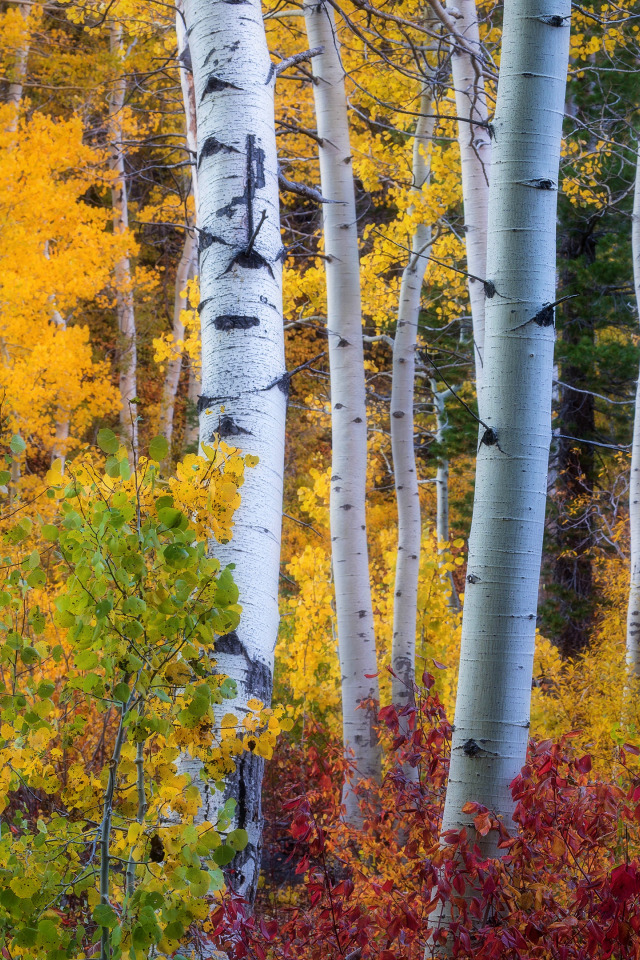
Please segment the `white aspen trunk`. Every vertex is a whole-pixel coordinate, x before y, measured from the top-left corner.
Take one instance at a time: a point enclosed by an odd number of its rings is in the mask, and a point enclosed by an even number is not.
[[[468,285],[473,325],[474,353],[477,392],[479,408],[484,377],[485,325],[485,293],[482,281],[487,277],[487,227],[491,157],[492,149],[488,125],[489,119],[482,68],[481,49],[475,0],[447,0],[446,8],[455,14],[455,26],[458,33],[466,41],[466,47],[454,43],[452,54],[452,71],[458,119],[458,139],[460,148],[467,262],[467,272],[481,280],[469,278]],[[478,59],[474,58],[468,50],[478,50]]]
[[[197,177],[197,123],[195,94],[190,51],[185,27],[183,5],[179,0],[176,9],[176,31],[178,50],[179,71],[185,116],[185,144],[190,163],[190,193],[193,197],[197,212],[198,200]],[[184,327],[180,319],[182,311],[186,305],[182,296],[189,278],[197,273],[197,234],[187,222],[182,255],[177,268],[174,298],[174,310],[172,330],[175,343],[184,338]],[[173,432],[175,403],[184,356],[180,354],[168,363],[166,372],[160,409],[159,432],[167,439],[169,446],[168,462],[170,463]]]
[[[260,0],[245,0],[241,3],[186,0],[185,9],[197,105],[200,246],[199,255],[203,362],[200,407],[200,441],[209,444],[216,433],[228,443],[260,458],[256,468],[247,469],[231,542],[210,545],[223,566],[235,564],[233,575],[239,589],[242,614],[237,630],[219,638],[214,646],[217,670],[237,681],[237,699],[223,703],[222,710],[242,718],[252,697],[270,704],[274,650],[279,623],[278,596],[287,380],[285,367],[281,277],[283,248],[280,235],[278,181],[273,98],[275,73],[267,48]],[[224,796],[203,792],[202,819],[210,819],[226,797],[236,798],[235,826],[248,830],[249,844],[231,863],[227,875],[232,887],[251,901],[255,895],[260,863],[262,827],[261,796],[263,761],[248,751],[238,758],[236,772],[227,778]],[[190,763],[192,776],[197,779],[199,764]]]
[[[125,255],[115,265],[116,305],[118,328],[118,363],[121,400],[120,423],[122,432],[137,452],[138,435],[136,406],[131,404],[137,393],[137,347],[132,278],[130,258]],[[113,84],[109,105],[109,135],[110,167],[115,175],[112,184],[112,201],[114,233],[121,235],[128,231],[128,197],[123,144],[122,117],[126,95],[126,78],[118,75]],[[114,21],[110,26],[110,51],[114,61],[122,64],[124,53],[122,26]]]
[[[189,361],[188,394],[188,414],[185,426],[183,441],[183,451],[189,451],[198,445],[199,438],[199,428],[196,415],[201,388],[200,382],[194,368],[193,364]]]
[[[449,542],[449,460],[442,456],[438,460],[436,475],[436,532],[438,544],[438,553],[442,554],[441,544]],[[447,425],[445,400],[453,391],[449,389],[439,392],[436,383],[433,379],[431,383],[436,415],[436,440],[440,445],[444,442]],[[451,609],[457,612],[461,609],[460,601],[458,596],[452,571],[448,570],[447,575],[451,591],[448,604]]]
[[[629,669],[636,677],[640,677],[640,378],[637,386],[632,447],[632,457],[629,487],[630,559],[630,582],[627,624],[627,662]],[[632,219],[632,245],[633,277],[637,304],[640,311],[640,148],[639,146],[636,174],[634,201]]]
[[[509,785],[525,761],[529,729],[531,684],[549,452],[554,336],[555,242],[558,171],[569,46],[570,0],[506,0],[495,126],[495,139],[489,209],[488,276],[496,291],[486,304],[485,360],[482,415],[489,428],[481,427],[462,634],[462,644],[450,768],[442,831],[467,829],[485,856],[497,854],[495,834],[474,837],[473,817],[460,812],[466,801],[478,801],[511,826],[513,806]]]
[[[30,41],[28,33],[23,43],[17,52],[16,61],[11,71],[11,79],[7,94],[7,102],[14,107],[14,115],[10,125],[9,132],[15,132],[17,128],[27,71],[28,58],[30,49]],[[30,4],[19,4],[18,9],[26,25],[30,14]]]
[[[397,326],[394,339],[390,415],[391,442],[398,518],[398,542],[394,591],[393,630],[391,661],[392,671],[392,702],[400,707],[414,705],[416,627],[421,539],[421,523],[419,490],[414,447],[414,415],[415,357],[423,280],[428,261],[424,255],[431,240],[431,225],[421,223],[416,226],[411,243],[411,255],[402,276]],[[415,130],[413,148],[412,190],[418,197],[430,177],[430,150],[435,124],[433,116],[431,86],[424,86],[420,99],[420,111]],[[407,776],[417,777],[418,769],[407,764]],[[400,722],[403,733],[408,733],[408,724]]]
[[[58,459],[62,460],[62,465],[63,473],[68,448],[67,442],[70,432],[70,411],[63,405],[59,403],[56,414],[55,441],[52,451],[52,462]],[[53,320],[60,329],[66,329],[66,320],[56,308],[53,312]]]
[[[195,232],[187,226],[185,230],[185,237],[182,255],[177,268],[174,295],[174,308],[172,330],[175,344],[184,338],[184,326],[181,320],[182,311],[186,308],[186,302],[181,294],[185,291],[188,279],[196,272],[194,268],[197,257],[197,238]],[[171,452],[173,433],[175,404],[183,361],[183,351],[168,362],[165,377],[161,402],[159,424],[159,433],[165,437],[169,445],[167,461],[171,462]]]
[[[343,799],[347,823],[360,824],[359,800],[350,785],[364,779],[380,779],[380,753],[372,711],[358,708],[368,698],[378,699],[377,662],[369,573],[365,505],[367,441],[358,240],[352,163],[343,68],[332,8],[323,0],[310,0],[303,5],[309,48],[322,47],[323,52],[312,60],[318,136],[322,142],[319,152],[322,195],[332,202],[323,205],[327,293],[328,343],[331,381],[332,457],[330,500],[330,522],[340,662],[344,746],[354,763],[353,775],[344,782]]]

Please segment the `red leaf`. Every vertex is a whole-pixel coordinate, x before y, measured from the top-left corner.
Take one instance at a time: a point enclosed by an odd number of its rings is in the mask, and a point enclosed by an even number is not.
[[[629,899],[640,890],[640,882],[635,868],[623,864],[613,870],[611,874],[611,894],[614,899],[618,901],[624,901]]]
[[[447,666],[436,660],[432,658],[432,662],[437,669],[442,670],[447,669]]]
[[[364,677],[369,679],[378,677],[380,671],[377,672],[373,674],[364,674]]]
[[[635,756],[640,756],[640,749],[637,747],[629,743],[623,744],[623,749]]]
[[[592,763],[591,756],[587,754],[575,761],[575,767],[578,772],[582,774],[588,774],[592,768]]]
[[[481,836],[485,836],[491,830],[491,818],[489,812],[484,812],[477,815],[474,819],[474,825],[476,830]]]

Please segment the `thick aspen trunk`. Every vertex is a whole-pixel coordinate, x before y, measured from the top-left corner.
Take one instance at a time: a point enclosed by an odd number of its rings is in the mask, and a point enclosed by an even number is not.
[[[486,305],[485,359],[482,416],[488,425],[480,430],[474,503],[462,635],[462,645],[449,778],[441,832],[466,828],[473,837],[473,817],[460,812],[467,801],[479,801],[510,826],[513,808],[509,784],[524,763],[529,731],[530,697],[549,452],[554,333],[555,243],[558,172],[568,57],[570,0],[506,0],[495,126],[495,139],[489,210],[488,261],[489,298]],[[484,855],[498,854],[494,834],[474,837]]]
[[[282,246],[279,221],[278,177],[273,103],[275,72],[267,49],[260,0],[229,3],[222,0],[186,0],[185,9],[197,105],[200,246],[199,255],[203,362],[200,407],[200,442],[209,444],[216,434],[226,442],[260,458],[256,467],[247,470],[231,543],[211,545],[222,566],[235,563],[234,578],[239,590],[242,615],[237,630],[215,641],[217,670],[237,681],[237,698],[222,705],[241,720],[252,697],[270,704],[274,649],[279,622],[278,595],[287,379],[285,367],[281,292]],[[233,888],[252,901],[257,888],[262,834],[261,791],[263,760],[247,752],[238,759],[236,772],[228,778],[223,796],[203,789],[202,819],[210,819],[224,798],[236,799],[235,826],[248,830],[249,844],[232,862],[227,875]],[[190,762],[190,773],[197,779],[200,765]]]
[[[121,400],[120,423],[122,432],[136,451],[138,435],[136,406],[131,404],[137,393],[137,349],[132,277],[130,259],[127,255],[118,261],[115,268],[116,302],[118,329],[118,363]],[[128,199],[122,129],[122,116],[125,105],[126,91],[126,79],[119,75],[113,83],[109,106],[109,146],[111,158],[110,166],[115,176],[112,182],[112,201],[114,234],[125,234],[129,228]],[[115,62],[122,64],[124,53],[122,26],[115,22],[110,25],[110,51]]]
[[[640,379],[639,377],[636,398],[629,493],[630,542],[630,583],[627,625],[627,661],[630,671],[640,678]],[[632,224],[632,241],[633,275],[637,304],[640,311],[640,146],[637,163]]]
[[[424,255],[431,240],[431,225],[421,223],[416,226],[411,243],[411,255],[402,276],[398,316],[393,351],[392,386],[390,409],[390,424],[394,477],[398,516],[398,541],[394,595],[392,652],[392,702],[401,708],[414,704],[416,627],[421,538],[421,523],[419,490],[414,447],[414,415],[415,357],[423,280],[428,261]],[[435,123],[433,116],[431,87],[424,87],[420,100],[420,116],[417,121],[413,147],[412,191],[419,197],[430,176],[430,152]],[[407,767],[407,773],[417,775],[417,768]]]
[[[380,754],[372,711],[359,708],[363,701],[378,698],[376,650],[369,573],[365,505],[367,441],[358,241],[354,187],[344,77],[333,11],[327,2],[311,0],[303,5],[309,48],[322,47],[323,53],[313,58],[314,88],[318,135],[321,141],[319,152],[322,195],[332,202],[323,205],[327,292],[328,342],[331,380],[332,458],[330,498],[330,521],[340,661],[344,744],[355,765],[351,781],[344,782],[343,799],[347,821],[357,825],[360,821],[359,803],[350,783],[380,776]]]
[[[488,124],[489,119],[482,68],[482,57],[475,0],[447,0],[447,9],[455,13],[455,28],[466,44],[454,43],[452,55],[452,70],[458,120],[458,139],[460,148],[467,262],[467,272],[480,280],[469,277],[468,285],[473,325],[474,353],[478,402],[481,408],[481,393],[484,380],[485,296],[482,280],[487,277],[487,227],[490,171],[492,150]],[[471,51],[477,51],[478,57],[472,56]]]

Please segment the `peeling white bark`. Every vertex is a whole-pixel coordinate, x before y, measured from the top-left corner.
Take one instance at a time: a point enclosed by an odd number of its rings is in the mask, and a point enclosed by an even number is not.
[[[630,583],[627,622],[627,663],[631,672],[640,678],[640,378],[637,387],[632,448],[632,457],[629,487],[630,557]],[[639,146],[636,174],[634,201],[632,219],[632,245],[633,277],[637,304],[640,311],[640,148]]]
[[[442,831],[466,827],[473,837],[473,818],[460,812],[466,801],[479,801],[510,825],[513,807],[509,785],[524,763],[529,731],[530,697],[549,452],[554,334],[552,304],[555,298],[555,242],[558,171],[569,43],[570,0],[506,0],[495,128],[495,139],[489,211],[488,278],[495,286],[495,294],[487,300],[484,379],[482,415],[489,429],[481,427],[462,634],[462,645],[449,778]],[[497,854],[494,835],[475,838],[484,855]]]
[[[447,9],[455,14],[455,26],[457,34],[463,38],[466,44],[454,43],[452,54],[452,70],[458,120],[458,140],[460,148],[467,260],[467,272],[481,279],[469,279],[468,285],[473,325],[475,374],[479,407],[484,376],[485,296],[482,281],[487,277],[487,225],[492,146],[488,126],[489,119],[482,66],[483,62],[475,0],[447,0]],[[472,56],[470,51],[477,51],[478,57]]]
[[[199,254],[203,364],[200,406],[200,442],[209,443],[214,435],[260,459],[257,467],[247,470],[231,543],[211,545],[223,565],[235,563],[234,578],[240,592],[242,615],[238,630],[218,639],[214,647],[218,671],[236,680],[239,696],[222,707],[241,718],[251,697],[270,703],[274,649],[279,622],[278,595],[287,378],[285,369],[281,290],[282,247],[279,220],[278,178],[273,101],[275,73],[268,53],[260,1],[228,2],[223,0],[186,0],[185,9],[197,107],[200,246]],[[226,784],[225,797],[233,796],[237,802],[235,826],[247,829],[250,844],[233,861],[227,874],[234,889],[252,900],[257,887],[262,833],[261,792],[263,761],[246,752]],[[222,797],[205,795],[202,817],[213,817]]]
[[[130,258],[125,255],[115,265],[116,307],[119,337],[118,342],[118,356],[119,382],[121,398],[120,424],[123,435],[127,437],[133,448],[138,450],[137,407],[129,402],[137,396],[137,347],[132,278]],[[129,228],[128,201],[122,127],[122,117],[126,96],[126,77],[121,73],[113,83],[109,104],[109,136],[110,166],[115,175],[112,185],[113,234],[125,234]],[[121,64],[124,58],[124,48],[122,26],[115,21],[110,24],[110,51],[113,58]]]
[[[322,142],[319,151],[322,196],[333,202],[323,205],[327,292],[328,342],[331,380],[332,464],[330,495],[330,522],[340,661],[344,744],[355,765],[352,781],[380,777],[380,754],[371,711],[358,708],[368,698],[378,699],[376,650],[369,573],[365,505],[367,444],[358,240],[352,164],[343,68],[332,8],[323,0],[310,0],[303,5],[309,48],[324,48],[312,61],[318,136]],[[357,798],[347,781],[342,792],[347,821],[357,825],[361,821]]]
[[[396,332],[394,337],[390,421],[392,452],[398,519],[398,546],[394,593],[392,655],[392,702],[403,708],[414,703],[416,625],[421,538],[421,523],[419,490],[414,447],[414,418],[413,414],[416,352],[422,285],[428,261],[424,255],[431,241],[431,225],[421,223],[416,226],[411,242],[411,255],[402,276]],[[412,191],[419,197],[430,176],[430,150],[435,124],[433,115],[431,86],[424,86],[420,99],[420,115],[417,121],[413,147]],[[417,767],[406,766],[406,774],[417,776]]]

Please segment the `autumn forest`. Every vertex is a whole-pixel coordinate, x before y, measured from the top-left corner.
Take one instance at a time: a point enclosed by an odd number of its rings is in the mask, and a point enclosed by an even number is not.
[[[588,960],[640,960],[640,8],[634,0],[131,0],[0,0],[0,954],[4,960]]]

